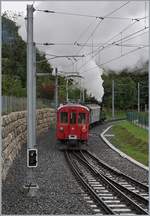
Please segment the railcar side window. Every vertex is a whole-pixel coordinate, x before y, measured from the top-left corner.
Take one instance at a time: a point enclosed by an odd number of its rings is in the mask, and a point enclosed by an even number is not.
[[[84,113],[79,113],[78,118],[78,124],[85,124],[86,122],[86,114]]]
[[[70,124],[76,124],[76,113],[75,112],[71,112],[70,115]]]
[[[63,123],[68,123],[68,113],[66,112],[61,112],[60,115],[60,122]]]

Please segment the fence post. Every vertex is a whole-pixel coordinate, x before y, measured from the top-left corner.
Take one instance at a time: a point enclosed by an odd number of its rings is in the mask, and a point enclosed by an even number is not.
[[[138,112],[140,112],[140,83],[138,81]]]
[[[114,80],[112,80],[112,119],[115,119],[115,111],[114,98]]]

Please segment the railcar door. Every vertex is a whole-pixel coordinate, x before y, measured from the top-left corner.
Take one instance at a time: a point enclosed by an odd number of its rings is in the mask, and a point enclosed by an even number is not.
[[[57,130],[60,132],[58,132],[60,140],[61,139],[65,139],[63,140],[67,139],[68,133],[68,111],[66,110],[61,110],[59,113],[58,119],[59,118],[58,120],[59,124]]]
[[[89,113],[86,111],[79,111],[78,116],[78,126],[80,135],[80,139],[83,140],[87,140],[88,136],[89,122]]]
[[[77,110],[75,109],[70,109],[69,116],[69,130],[68,139],[71,140],[77,140],[78,138],[77,129],[78,131],[77,120]]]

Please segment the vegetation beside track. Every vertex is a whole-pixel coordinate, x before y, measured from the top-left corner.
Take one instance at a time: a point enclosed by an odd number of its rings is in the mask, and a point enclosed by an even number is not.
[[[123,122],[116,123],[112,128],[112,132],[114,135],[111,140],[112,144],[122,151],[136,160],[144,164],[144,165],[148,165],[148,132],[147,130],[134,125],[127,121],[121,121]]]
[[[27,96],[26,81],[27,76],[26,75],[26,45],[27,47],[26,41],[23,40],[19,33],[20,26],[18,26],[17,21],[22,15],[19,13],[14,13],[10,11],[5,11],[2,15],[2,95],[8,96],[25,97]],[[52,74],[53,69],[52,66],[47,59],[45,53],[36,48],[36,58],[38,63],[37,66],[37,72],[44,73],[49,73],[49,76],[37,76],[37,98],[43,98],[48,99],[52,101],[54,100],[55,88],[55,75]],[[66,95],[66,80],[64,76],[58,74],[59,95],[58,93],[60,103],[65,101]],[[80,89],[75,85],[73,89],[69,88],[69,98],[78,99],[80,94]],[[85,89],[85,98],[89,99],[94,97],[88,95]],[[73,83],[73,79],[69,79],[69,87]]]
[[[116,111],[115,114],[115,119],[127,118],[126,117],[126,112],[124,111],[119,110],[121,111]],[[112,120],[112,111],[104,110],[106,115],[106,119],[108,120]]]
[[[114,95],[115,113],[117,110],[121,110],[125,112],[130,111],[137,110],[138,86],[138,82],[140,85],[140,111],[144,111],[147,110],[148,104],[148,61],[144,61],[140,60],[142,61],[138,61],[136,65],[132,67],[128,68],[128,67],[118,70],[113,70],[108,68],[104,68],[103,71],[102,77],[104,90],[103,103],[103,107],[107,110],[109,110],[112,106],[112,82],[114,79]]]

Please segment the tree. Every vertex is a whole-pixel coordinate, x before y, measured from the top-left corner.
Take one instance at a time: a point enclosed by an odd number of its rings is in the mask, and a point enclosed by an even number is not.
[[[17,16],[16,14],[12,14],[4,13],[2,17],[2,69],[3,83],[2,94],[6,94],[10,95],[11,94],[15,96],[19,94],[16,90],[17,89],[23,94],[25,93],[27,76],[26,69],[26,51],[27,45],[26,47],[26,42],[22,40],[22,39],[18,32],[19,28],[16,23],[15,20]],[[42,61],[40,60],[44,61],[38,64],[37,65],[37,72],[46,73],[52,73],[52,69],[51,66],[46,58],[45,54],[36,49],[37,57],[37,61]],[[13,82],[14,82],[13,88],[11,83],[9,85],[9,82]],[[9,90],[10,86],[12,90],[12,91]],[[24,88],[23,92],[20,90]],[[13,17],[13,20],[10,19]],[[16,89],[15,87],[14,85],[16,85]],[[40,83],[43,85],[45,84]]]
[[[103,87],[104,85],[104,90],[103,103],[105,107],[107,110],[111,109],[112,97],[112,80],[116,81],[115,82],[115,109],[122,110],[138,109],[137,108],[137,103],[138,81],[140,84],[140,88],[141,92],[140,97],[140,101],[142,109],[144,110],[145,104],[148,104],[148,60],[144,63],[140,64],[140,67],[128,68],[126,68],[120,71],[115,72],[117,71],[109,70],[107,67],[107,71],[105,70],[102,76],[103,81],[104,79]]]

